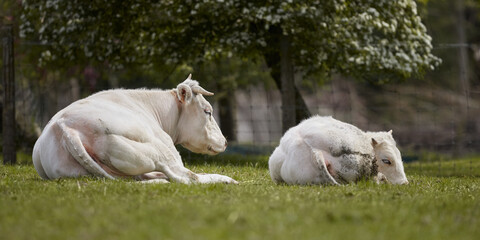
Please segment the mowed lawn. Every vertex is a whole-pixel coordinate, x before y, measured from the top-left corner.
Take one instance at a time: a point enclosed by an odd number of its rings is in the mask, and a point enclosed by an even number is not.
[[[297,239],[480,239],[480,158],[406,164],[406,172],[411,184],[402,186],[386,185],[376,185],[370,180],[344,186],[298,186],[276,185],[271,181],[268,172],[268,157],[250,157],[230,155],[220,155],[215,157],[190,160],[186,164],[192,171],[225,174],[239,181],[240,185],[199,185],[165,184],[161,185],[143,184],[130,180],[109,180],[90,178],[53,180],[47,181],[40,179],[32,165],[0,166],[0,239]]]

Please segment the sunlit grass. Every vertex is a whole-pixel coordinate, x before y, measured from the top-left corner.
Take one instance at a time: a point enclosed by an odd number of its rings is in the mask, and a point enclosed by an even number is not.
[[[87,178],[46,181],[39,178],[32,165],[0,166],[0,235],[2,239],[476,239],[480,234],[480,195],[479,158],[443,161],[439,175],[437,162],[407,164],[406,169],[410,184],[402,186],[390,185],[377,185],[370,181],[335,187],[275,185],[270,179],[267,166],[268,157],[250,157],[230,155],[221,155],[211,158],[194,158],[186,162],[187,167],[196,172],[218,173],[233,177],[239,181],[240,185],[190,185],[174,184],[152,185],[140,184],[131,180],[110,180]],[[455,170],[446,174],[447,164],[455,164]]]

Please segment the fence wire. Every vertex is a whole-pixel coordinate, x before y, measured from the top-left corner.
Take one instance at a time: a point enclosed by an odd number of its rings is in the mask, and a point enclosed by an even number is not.
[[[433,172],[438,175],[453,175],[460,172],[476,175],[479,171],[478,161],[471,159],[461,166],[449,162],[450,156],[464,156],[479,155],[480,148],[480,78],[474,67],[470,67],[467,91],[461,88],[458,66],[441,66],[440,71],[451,76],[450,82],[438,82],[434,79],[438,74],[427,74],[426,80],[413,79],[402,83],[386,85],[379,87],[338,75],[323,85],[314,82],[307,86],[297,79],[296,85],[299,89],[311,115],[332,116],[342,121],[350,123],[366,131],[384,131],[393,130],[394,136],[406,162],[420,163],[435,162],[434,168],[428,164],[418,166],[425,172]],[[234,96],[236,108],[234,112],[236,138],[231,140],[226,154],[235,154],[239,156],[260,155],[268,156],[278,144],[282,134],[282,109],[280,91],[275,88],[266,88],[261,84],[236,90]],[[24,139],[35,139],[47,122],[55,113],[80,97],[79,93],[88,92],[84,85],[79,85],[78,81],[87,81],[83,79],[75,79],[64,81],[64,77],[57,74],[49,74],[47,79],[38,80],[38,76],[32,76],[28,74],[36,65],[17,61],[15,70],[16,74],[17,124]],[[465,44],[441,44],[435,49],[455,55],[460,48],[470,46]],[[209,159],[182,150],[185,159]],[[29,152],[33,146],[34,140],[20,143]],[[29,41],[24,44],[33,47],[43,47],[34,45]],[[213,102],[214,108],[219,107],[217,103]],[[217,115],[216,119],[222,124]]]

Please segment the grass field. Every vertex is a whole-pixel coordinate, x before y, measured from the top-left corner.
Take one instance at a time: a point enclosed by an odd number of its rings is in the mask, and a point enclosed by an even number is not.
[[[185,185],[177,184],[147,185],[128,180],[108,180],[88,178],[46,181],[39,178],[32,165],[0,166],[0,239],[410,239],[477,239],[480,235],[480,158],[427,162],[423,161],[406,164],[406,172],[411,184],[402,186],[386,185],[376,185],[371,180],[343,186],[290,186],[273,184],[268,176],[267,157],[243,157],[227,155],[221,155],[210,159],[202,158],[185,163],[193,171],[225,174],[239,181],[240,185]]]

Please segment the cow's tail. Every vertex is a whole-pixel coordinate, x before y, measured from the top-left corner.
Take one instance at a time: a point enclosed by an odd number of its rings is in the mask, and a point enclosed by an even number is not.
[[[81,141],[80,137],[77,131],[67,126],[64,122],[60,120],[58,124],[63,133],[64,145],[67,150],[79,164],[87,170],[91,174],[97,177],[102,177],[110,179],[116,179],[109,174],[96,162],[92,158],[87,152]]]
[[[312,161],[314,165],[317,168],[319,176],[320,182],[321,184],[332,185],[338,185],[338,183],[329,172],[328,169],[325,158],[324,157],[322,152],[321,151],[314,148],[306,141],[305,140],[305,144],[310,148],[311,152],[311,156],[313,157]]]

